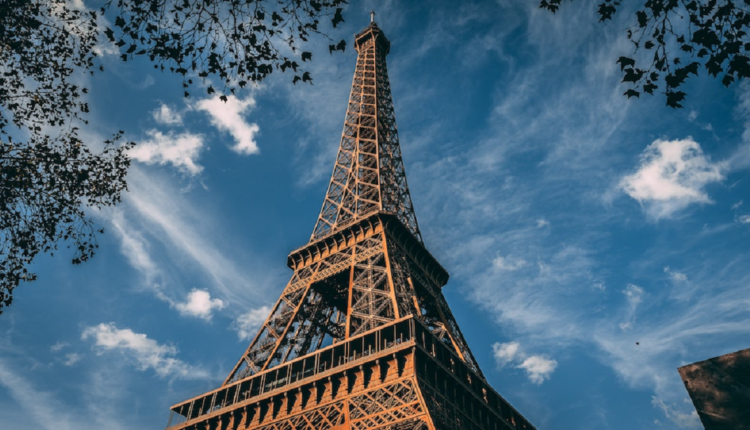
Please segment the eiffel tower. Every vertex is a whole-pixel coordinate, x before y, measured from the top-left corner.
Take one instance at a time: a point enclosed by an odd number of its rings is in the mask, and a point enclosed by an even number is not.
[[[400,149],[386,64],[390,43],[372,18],[369,26],[354,37],[358,56],[340,145],[323,206],[308,244],[290,253],[287,264],[295,273],[252,342],[221,387],[172,406],[168,429],[206,430],[377,429],[452,429],[480,430],[535,429],[532,425],[489,385],[477,364],[440,289],[448,282],[448,273],[425,248],[412,205]]]

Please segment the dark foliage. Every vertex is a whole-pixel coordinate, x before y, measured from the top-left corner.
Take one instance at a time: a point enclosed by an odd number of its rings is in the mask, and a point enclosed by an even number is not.
[[[238,0],[225,1],[209,0],[118,0],[109,2],[100,12],[105,15],[111,6],[120,12],[113,18],[114,28],[104,28],[105,37],[122,50],[121,59],[125,61],[134,56],[145,56],[155,63],[154,67],[183,75],[183,86],[186,90],[194,82],[189,76],[194,75],[203,78],[213,78],[222,88],[207,87],[207,93],[221,92],[223,97],[250,82],[260,82],[276,69],[283,71],[290,70],[294,73],[293,81],[311,82],[310,74],[303,71],[294,57],[298,56],[303,62],[312,59],[312,53],[298,50],[298,45],[307,41],[313,35],[320,35],[320,18],[327,17],[335,28],[343,19],[341,6],[345,0],[278,0],[274,1]],[[344,51],[346,44],[343,40],[331,46],[333,50]]]
[[[617,59],[623,73],[623,82],[631,86],[623,95],[639,97],[642,92],[653,95],[658,90],[665,95],[667,105],[674,108],[681,108],[686,95],[680,88],[690,75],[697,75],[702,68],[711,76],[720,79],[726,87],[750,74],[750,40],[747,35],[750,28],[750,13],[748,0],[734,1],[726,0],[647,0],[635,13],[633,25],[627,29],[626,36],[634,45],[634,55]],[[600,21],[609,21],[621,6],[621,0],[600,0],[597,11]],[[540,0],[540,7],[556,13],[564,0]],[[635,54],[640,51],[648,53],[637,64]]]
[[[54,253],[60,243],[74,250],[72,262],[77,265],[92,257],[97,247],[96,234],[102,232],[85,213],[85,207],[98,208],[117,204],[127,186],[126,175],[130,162],[126,152],[135,144],[121,141],[122,131],[100,144],[82,141],[78,130],[87,124],[87,88],[81,84],[87,76],[103,70],[98,57],[103,48],[117,47],[122,61],[145,55],[157,69],[182,75],[185,97],[195,77],[206,79],[220,87],[207,86],[208,94],[218,93],[222,99],[251,82],[260,82],[275,70],[293,71],[293,81],[312,82],[312,77],[296,62],[311,60],[312,53],[299,51],[299,46],[315,35],[326,36],[319,31],[320,19],[329,19],[334,27],[343,20],[341,6],[345,0],[231,0],[121,0],[108,2],[99,10],[79,10],[65,0],[4,0],[0,10],[0,312],[12,302],[13,291],[21,282],[37,279],[28,267],[40,252]],[[330,45],[331,51],[344,50],[346,44],[342,41]],[[112,29],[102,24],[108,21],[113,23]]]

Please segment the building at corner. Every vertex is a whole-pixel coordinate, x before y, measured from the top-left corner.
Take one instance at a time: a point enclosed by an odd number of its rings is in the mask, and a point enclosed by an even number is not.
[[[702,423],[706,430],[750,430],[750,348],[680,367],[678,370]]]

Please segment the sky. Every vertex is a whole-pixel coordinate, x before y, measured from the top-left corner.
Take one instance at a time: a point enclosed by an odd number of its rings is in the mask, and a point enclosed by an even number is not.
[[[67,252],[38,257],[33,266],[40,279],[15,289],[13,305],[0,316],[0,426],[4,429],[158,429],[166,427],[170,405],[218,387],[236,363],[291,276],[285,256],[308,241],[321,207],[339,141],[356,58],[351,37],[369,23],[369,10],[391,42],[388,66],[406,171],[417,217],[426,246],[452,276],[443,292],[488,382],[539,429],[701,429],[676,367],[749,347],[750,323],[750,85],[724,86],[704,74],[687,82],[684,109],[667,108],[663,96],[626,100],[617,58],[633,52],[624,35],[633,15],[617,14],[613,22],[599,24],[594,2],[567,2],[556,15],[537,9],[535,0],[449,2],[356,1],[344,10],[345,23],[330,32],[332,39],[347,38],[347,51],[329,56],[324,38],[311,41],[313,85],[292,84],[292,75],[281,73],[223,103],[198,91],[183,99],[179,78],[141,61],[120,62],[115,55],[104,55],[105,72],[88,79],[92,122],[83,132],[92,142],[119,129],[136,142],[124,201],[113,209],[88,211],[105,231],[93,260],[74,267]]]

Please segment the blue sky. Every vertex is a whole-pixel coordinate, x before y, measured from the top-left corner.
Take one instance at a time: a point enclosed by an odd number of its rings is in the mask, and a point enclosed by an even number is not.
[[[0,317],[0,427],[7,429],[164,428],[170,405],[218,386],[229,373],[292,274],[285,264],[288,252],[307,242],[320,208],[337,149],[356,57],[351,36],[367,25],[371,8],[392,44],[388,64],[401,143],[414,205],[426,245],[453,277],[443,291],[489,383],[540,429],[700,429],[676,367],[747,347],[750,331],[750,255],[750,86],[725,88],[704,76],[689,81],[683,110],[668,109],[662,96],[625,100],[617,58],[631,52],[622,32],[631,17],[623,14],[609,24],[598,24],[592,2],[567,3],[556,16],[537,9],[534,1],[506,0],[495,2],[356,2],[346,9],[344,26],[331,35],[349,41],[347,52],[330,56],[322,39],[312,45],[314,85],[291,85],[291,76],[279,73],[225,105],[204,97],[197,87],[185,101],[176,76],[154,72],[148,63],[103,58],[108,71],[85,81],[91,88],[91,124],[85,135],[94,140],[121,128],[137,142],[127,195],[116,209],[91,212],[105,231],[94,260],[72,267],[66,254],[39,257],[35,265],[40,280],[17,288],[13,305]]]

